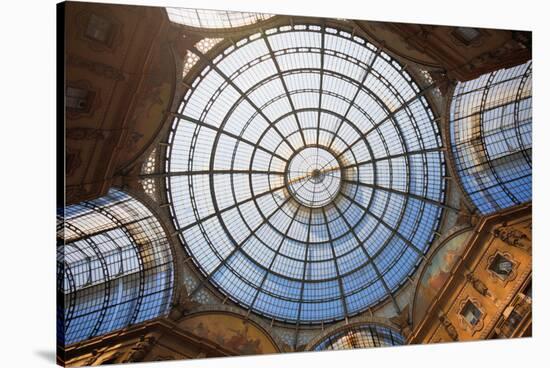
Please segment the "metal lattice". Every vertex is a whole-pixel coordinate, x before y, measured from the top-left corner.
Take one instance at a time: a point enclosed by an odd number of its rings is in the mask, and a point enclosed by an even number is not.
[[[57,248],[58,268],[58,291],[63,299],[64,310],[59,313],[62,317],[59,334],[61,344],[67,345],[166,314],[171,301],[173,284],[173,267],[170,246],[160,223],[144,205],[124,192],[112,189],[107,195],[96,200],[84,202],[66,207],[63,213],[58,214],[58,244]]]
[[[187,26],[198,28],[204,28],[223,29],[240,27],[256,23],[274,16],[269,14],[242,12],[237,12],[221,10],[192,9],[182,8],[166,8],[169,19],[173,22]]]
[[[287,322],[312,323],[336,320],[359,313],[385,300],[395,300],[393,295],[415,269],[433,241],[445,204],[445,171],[441,139],[436,122],[424,95],[430,88],[421,90],[404,67],[381,50],[363,39],[341,30],[314,25],[295,25],[269,29],[240,40],[219,54],[211,57],[193,49],[204,69],[194,80],[175,116],[167,150],[166,175],[167,192],[175,227],[187,251],[204,276],[204,282],[189,292],[196,293],[209,281],[235,302],[256,313]]]
[[[398,346],[404,344],[404,339],[402,335],[395,331],[387,327],[376,324],[363,324],[341,329],[327,337],[316,345],[312,350],[320,351],[323,350],[335,350],[356,349],[376,347]]]
[[[481,213],[490,214],[502,209],[530,201],[532,193],[531,173],[532,169],[531,152],[532,136],[532,110],[531,61],[522,65],[486,74],[474,80],[458,84],[455,90],[450,111],[450,127],[452,148],[456,169],[466,192]]]

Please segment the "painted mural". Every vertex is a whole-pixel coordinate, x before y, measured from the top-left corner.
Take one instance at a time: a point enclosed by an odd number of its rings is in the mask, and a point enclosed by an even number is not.
[[[467,241],[472,231],[468,231],[459,234],[446,241],[436,252],[431,258],[429,263],[424,270],[419,283],[415,299],[414,314],[413,319],[416,323],[423,316],[438,292],[443,286],[449,277],[452,269],[463,252]]]
[[[124,144],[124,148],[120,153],[120,158],[119,162],[126,164],[132,161],[146,149],[150,143],[151,137],[154,137],[164,120],[165,113],[169,108],[174,90],[174,79],[175,67],[173,64],[170,51],[168,45],[154,45],[151,53],[152,61],[150,62],[151,68],[143,78],[142,84],[136,93],[136,103],[129,124],[132,128],[132,134],[129,133]]]
[[[245,321],[242,317],[228,314],[217,313],[211,314],[202,314],[185,319],[180,324],[181,327],[188,330],[197,335],[215,342],[224,347],[232,350],[244,355],[251,354],[267,354],[279,352],[279,351],[268,336],[261,330],[249,321]]]

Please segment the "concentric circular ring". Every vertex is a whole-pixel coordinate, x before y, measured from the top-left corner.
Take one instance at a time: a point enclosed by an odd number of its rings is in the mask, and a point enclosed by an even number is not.
[[[306,147],[295,154],[289,161],[285,172],[286,184],[287,188],[294,198],[301,204],[307,207],[316,208],[323,207],[336,198],[341,186],[341,170],[339,162],[334,155],[324,148],[318,147]]]
[[[236,303],[260,315],[292,323],[330,322],[354,315],[393,297],[415,269],[428,249],[438,228],[445,198],[444,166],[441,140],[436,122],[423,93],[405,69],[388,55],[363,39],[341,30],[313,25],[294,25],[271,29],[244,38],[217,55],[204,55],[195,49],[203,69],[192,81],[174,120],[167,153],[167,193],[175,227],[187,252],[204,277],[203,281],[188,287],[192,299],[204,286],[212,285]],[[328,162],[332,157],[338,162],[333,171],[325,172],[323,166],[311,161],[313,156]],[[295,169],[307,176],[301,188]]]

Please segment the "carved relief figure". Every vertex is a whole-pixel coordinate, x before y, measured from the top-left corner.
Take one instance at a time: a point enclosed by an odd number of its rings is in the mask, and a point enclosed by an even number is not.
[[[153,346],[156,340],[153,336],[142,336],[139,341],[130,351],[127,356],[123,361],[123,363],[132,362],[141,362]]]
[[[469,272],[465,274],[467,281],[471,283],[475,290],[484,296],[491,296],[491,294],[486,285],[471,272]]]
[[[526,250],[530,249],[530,242],[526,234],[525,234],[519,230],[512,227],[507,227],[503,226],[503,227],[498,228],[493,231],[493,235],[501,240],[507,244],[514,247]]]
[[[445,314],[441,313],[440,315],[439,313],[439,319],[441,323],[445,330],[454,342],[458,340],[458,334],[456,329],[453,325],[452,323]]]

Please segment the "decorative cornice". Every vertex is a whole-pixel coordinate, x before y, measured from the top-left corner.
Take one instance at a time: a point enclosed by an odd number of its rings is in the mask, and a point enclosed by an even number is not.
[[[478,247],[473,246],[492,234],[490,231],[484,232],[483,229],[490,229],[497,224],[505,222],[512,216],[517,217],[528,216],[531,212],[531,203],[527,203],[522,205],[507,209],[486,217],[481,217],[478,224],[474,229],[474,233],[467,244],[461,257],[451,271],[451,275],[447,280],[428,308],[425,316],[419,323],[415,323],[413,332],[409,341],[414,341],[424,329],[428,322],[429,318],[442,302],[443,296],[449,293],[450,286],[454,281],[455,277],[460,269],[464,268],[465,262],[474,252],[478,251]],[[490,322],[484,326],[491,326]]]

